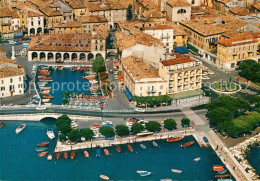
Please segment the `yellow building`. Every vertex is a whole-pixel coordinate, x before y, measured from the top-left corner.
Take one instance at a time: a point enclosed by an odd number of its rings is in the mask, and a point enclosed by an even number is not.
[[[228,70],[233,69],[234,69],[238,62],[248,59],[250,59],[255,58],[257,53],[258,43],[256,39],[252,38],[252,36],[247,36],[245,37],[234,38],[232,39],[221,40],[217,42],[217,57],[219,61],[218,64],[221,67]]]
[[[184,55],[175,54],[177,55],[173,58],[168,60],[161,61],[159,64],[159,76],[166,80],[167,82],[167,93],[168,95],[175,94],[181,92],[194,90],[199,89],[201,88],[202,80],[202,66],[201,62],[197,62],[193,59]]]
[[[165,80],[158,75],[158,70],[157,70],[150,65],[150,64],[145,62],[141,59],[136,57],[130,56],[129,57],[123,58],[122,61],[122,69],[125,88],[126,86],[132,94],[132,95],[137,96],[143,97],[148,96],[155,96],[166,95],[166,80]]]
[[[86,6],[83,1],[77,0],[73,0],[69,2],[68,1],[68,5],[73,9],[73,13],[74,13],[76,18],[82,16],[88,16],[88,11]]]
[[[47,22],[47,28],[52,28],[55,26],[53,25],[63,21],[64,19],[62,14],[60,10],[60,6],[57,4],[55,3],[51,3],[47,5],[40,8],[40,10],[44,15],[45,13],[45,17],[47,21],[46,24]]]
[[[64,23],[60,22],[54,25],[54,32],[57,33],[81,33],[82,31],[82,23],[79,21],[71,21]]]
[[[174,32],[173,41],[173,45],[174,47],[179,46],[186,46],[187,44],[187,38],[188,40],[187,35],[185,32],[186,31],[184,31],[178,27],[179,28],[175,27],[174,28]]]
[[[12,32],[11,25],[12,15],[11,11],[7,8],[0,8],[0,32],[3,33],[10,33]]]

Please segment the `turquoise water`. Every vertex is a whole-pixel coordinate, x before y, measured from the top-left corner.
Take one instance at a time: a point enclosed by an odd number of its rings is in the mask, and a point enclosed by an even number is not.
[[[252,148],[247,158],[249,162],[256,171],[257,171],[258,175],[260,175],[260,163],[259,165],[260,161],[260,148],[259,146],[257,147]]]
[[[117,153],[115,147],[108,148],[112,156],[105,156],[102,148],[101,153],[102,157],[99,158],[95,156],[96,149],[88,149],[91,158],[84,158],[82,150],[76,152],[76,156],[74,160],[64,160],[62,156],[61,160],[56,161],[55,156],[52,161],[47,161],[47,156],[39,158],[33,150],[39,142],[48,141],[46,130],[53,128],[56,132],[54,123],[50,121],[44,122],[26,122],[27,126],[20,134],[16,135],[14,130],[23,122],[13,121],[7,121],[5,127],[0,130],[0,142],[1,146],[0,153],[0,180],[99,180],[99,175],[104,174],[108,176],[113,180],[157,180],[165,178],[170,178],[176,180],[216,180],[214,172],[212,170],[212,165],[217,164],[221,164],[221,162],[212,149],[208,148],[200,148],[197,143],[191,147],[181,149],[180,144],[193,140],[191,136],[182,141],[175,143],[167,143],[165,139],[157,142],[161,148],[154,147],[151,142],[146,142],[142,143],[148,148],[145,150],[141,149],[138,143],[132,145],[135,152],[131,153],[127,150],[126,145],[121,146],[122,150],[121,154]],[[147,177],[140,177],[135,170],[147,170],[155,173]],[[48,152],[52,153],[55,146],[55,141],[51,141]],[[172,168],[183,170],[181,174],[171,173]],[[197,162],[192,161],[197,157],[201,157],[201,161]]]

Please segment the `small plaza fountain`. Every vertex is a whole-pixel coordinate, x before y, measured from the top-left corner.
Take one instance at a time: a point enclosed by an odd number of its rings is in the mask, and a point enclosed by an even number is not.
[[[218,94],[233,94],[239,92],[241,90],[241,86],[236,83],[231,81],[231,79],[228,81],[222,81],[224,80],[214,82],[210,84],[210,89]]]

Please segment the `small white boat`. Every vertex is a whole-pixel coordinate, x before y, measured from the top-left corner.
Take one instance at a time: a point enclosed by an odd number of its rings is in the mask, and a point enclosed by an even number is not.
[[[102,175],[101,173],[100,178],[103,180],[109,180],[109,177],[105,175]]]
[[[158,147],[158,144],[154,141],[152,142],[153,146]]]
[[[47,135],[50,139],[54,139],[55,137],[55,135],[52,129],[50,132],[48,129],[46,135],[47,133]]]
[[[148,172],[148,171],[141,170],[137,170],[137,173],[140,173],[138,174]]]
[[[200,161],[200,159],[202,158],[198,157],[193,160],[196,162]]]
[[[146,146],[142,144],[140,144],[140,146],[142,149],[146,149]]]
[[[95,84],[99,82],[96,80],[90,80],[88,81],[92,84]]]
[[[50,99],[42,99],[42,102],[45,103],[49,103],[50,101]]]
[[[144,172],[140,173],[140,176],[148,176],[152,174],[152,172]]]
[[[52,160],[52,155],[50,153],[47,157],[48,162],[49,161]]]
[[[22,124],[15,130],[16,134],[19,134],[26,126],[26,124]]]
[[[182,171],[177,169],[171,169],[172,172],[177,173],[182,173]]]

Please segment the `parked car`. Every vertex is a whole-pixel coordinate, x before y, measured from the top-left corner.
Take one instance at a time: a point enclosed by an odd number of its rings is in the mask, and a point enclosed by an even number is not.
[[[141,108],[140,108],[133,109],[137,112],[145,112],[146,110]]]

